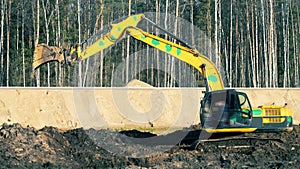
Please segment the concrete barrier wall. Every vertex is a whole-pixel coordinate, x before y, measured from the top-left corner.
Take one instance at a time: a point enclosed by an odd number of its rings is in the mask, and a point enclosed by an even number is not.
[[[81,127],[88,128],[115,128],[130,129],[134,128],[141,129],[149,129],[166,132],[199,123],[199,114],[200,100],[203,95],[201,91],[205,90],[201,88],[194,89],[190,88],[173,89],[167,88],[153,88],[150,87],[146,88],[49,88],[0,88],[0,123],[19,123],[25,126],[29,125],[37,128],[41,128],[45,126],[54,126],[63,129],[69,129]],[[247,92],[253,107],[256,107],[265,104],[272,104],[283,105],[287,103],[289,108],[293,110],[294,123],[299,125],[300,121],[299,105],[300,97],[300,89],[237,89],[240,91]]]

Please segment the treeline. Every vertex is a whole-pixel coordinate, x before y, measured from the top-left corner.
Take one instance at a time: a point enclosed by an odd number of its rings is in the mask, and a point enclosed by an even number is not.
[[[88,59],[74,65],[62,65],[55,62],[42,65],[34,74],[32,70],[33,54],[35,46],[40,43],[45,43],[52,46],[69,47],[79,42],[87,41],[86,45],[91,43],[108,31],[111,23],[133,14],[143,13],[166,29],[195,47],[213,61],[221,72],[226,87],[299,87],[300,31],[300,0],[231,0],[225,1],[215,0],[67,0],[0,0],[0,86],[100,86],[104,87],[117,86],[123,86],[132,79],[139,79],[155,86],[164,87],[178,87],[203,86],[203,79],[195,69],[173,58],[129,37],[119,41],[116,45]],[[167,39],[172,40],[169,36],[147,24],[143,24],[144,29]]]

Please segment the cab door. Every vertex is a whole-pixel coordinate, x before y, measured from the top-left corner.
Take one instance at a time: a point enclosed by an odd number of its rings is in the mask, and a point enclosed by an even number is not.
[[[230,98],[231,102],[230,105],[233,106],[234,109],[230,109],[230,119],[229,119],[231,128],[232,127],[249,126],[250,126],[252,117],[252,110],[251,105],[248,98],[246,94],[241,92],[236,92],[235,94],[231,94]]]

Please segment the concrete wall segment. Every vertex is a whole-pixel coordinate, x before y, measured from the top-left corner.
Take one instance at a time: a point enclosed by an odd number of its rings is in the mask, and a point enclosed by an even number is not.
[[[190,125],[199,123],[199,109],[203,88],[164,88],[142,87],[125,87],[123,88],[0,88],[0,123],[19,123],[25,126],[29,125],[37,128],[41,128],[45,126],[54,126],[63,129],[68,129],[81,127],[88,128],[120,128],[124,129],[141,128],[164,128],[164,133],[176,128],[189,127]],[[294,121],[295,125],[300,123],[300,113],[297,111],[300,110],[300,89],[253,89],[237,88],[238,91],[246,92],[254,108],[264,104],[270,104],[283,105],[287,103],[288,108],[292,109]]]

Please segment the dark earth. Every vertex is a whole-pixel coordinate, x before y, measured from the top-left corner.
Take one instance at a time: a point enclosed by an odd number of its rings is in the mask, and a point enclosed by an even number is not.
[[[300,168],[300,127],[295,125],[293,131],[289,132],[265,133],[252,133],[230,136],[212,136],[210,142],[194,142],[201,132],[201,130],[196,130],[192,127],[181,131],[177,131],[167,135],[157,136],[148,132],[140,132],[136,130],[125,131],[101,130],[88,129],[90,130],[77,129],[66,131],[62,131],[53,127],[45,127],[39,130],[31,127],[24,127],[18,124],[9,125],[4,123],[0,130],[0,168]],[[178,142],[179,138],[184,138],[182,142]],[[232,140],[227,138],[237,138]]]

